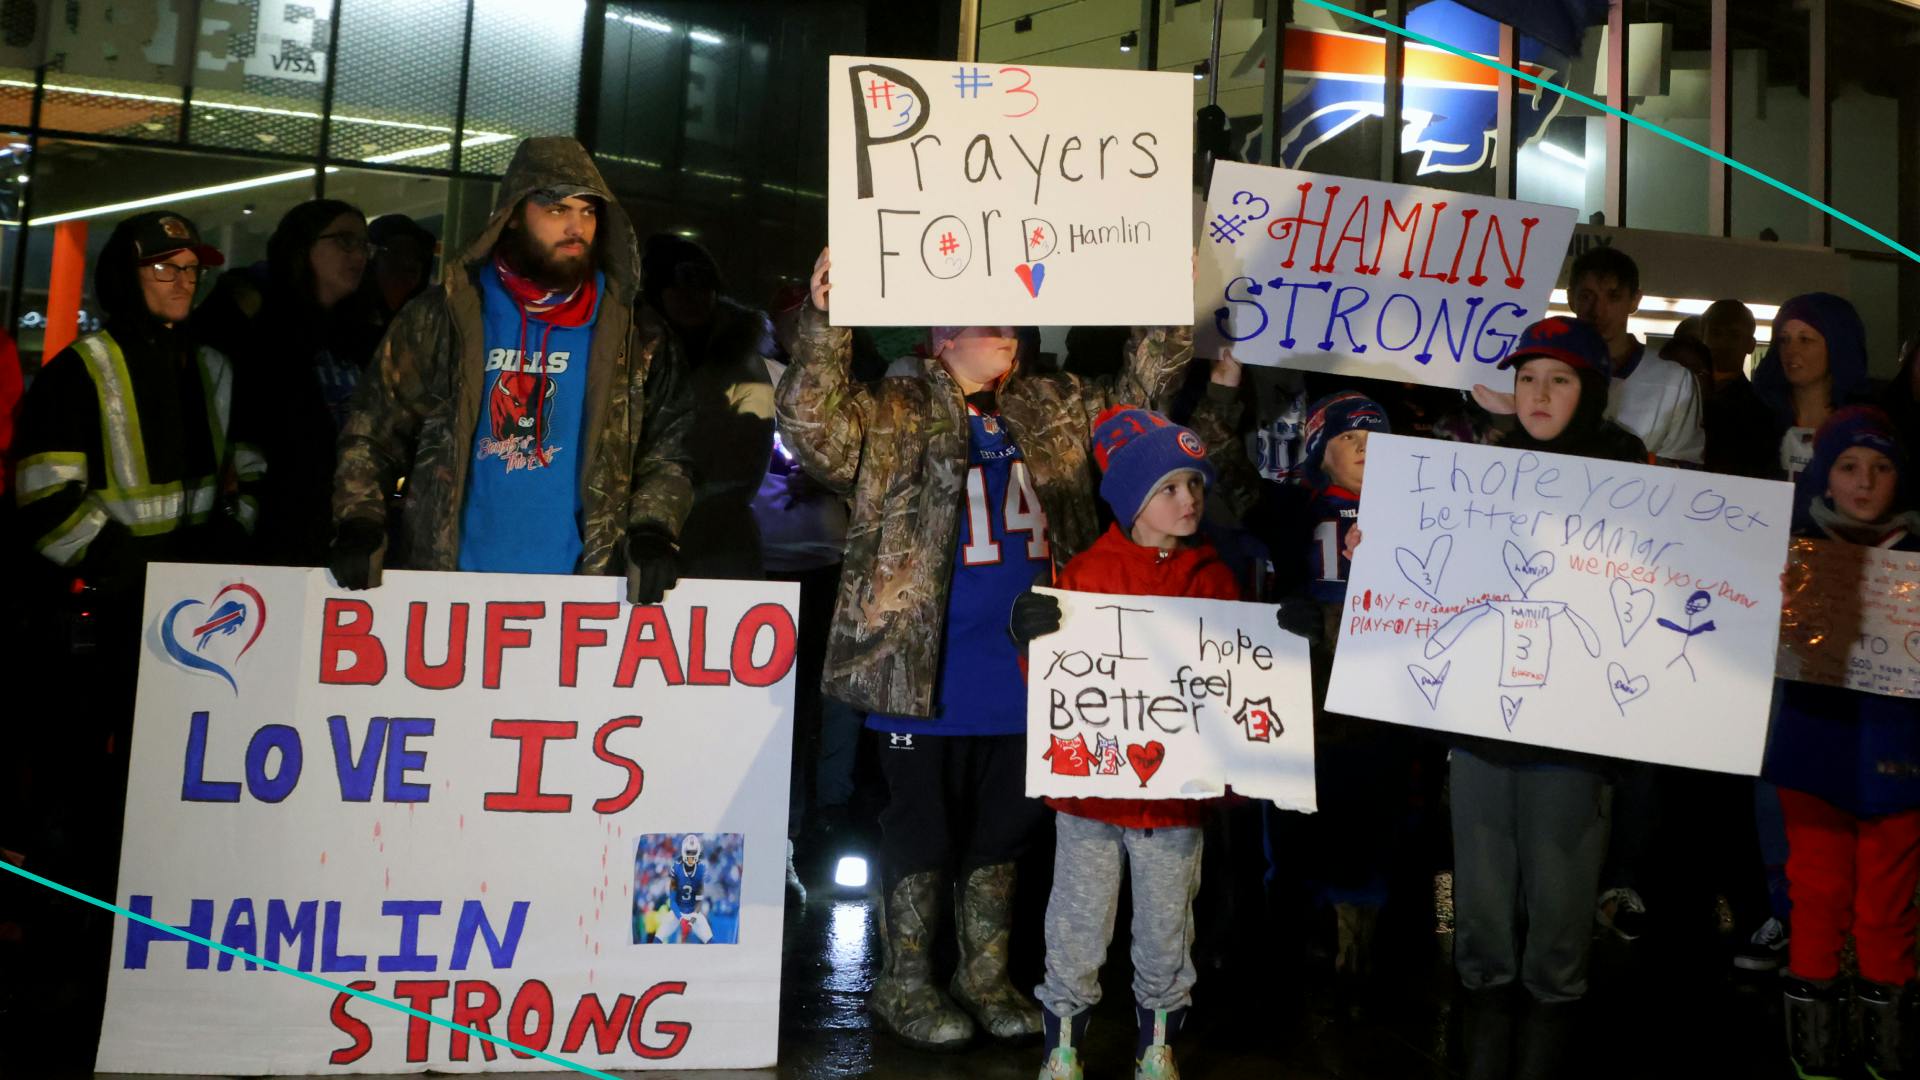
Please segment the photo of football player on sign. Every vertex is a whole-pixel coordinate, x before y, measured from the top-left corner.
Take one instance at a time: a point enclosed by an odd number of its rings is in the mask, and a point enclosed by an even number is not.
[[[664,833],[640,836],[636,849],[632,940],[634,944],[736,944],[744,857],[743,834]]]

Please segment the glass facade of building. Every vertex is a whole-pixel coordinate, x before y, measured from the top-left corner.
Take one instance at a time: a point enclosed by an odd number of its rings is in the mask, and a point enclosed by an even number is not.
[[[1684,315],[1725,294],[1747,300],[1764,314],[1792,293],[1821,288],[1850,296],[1867,322],[1876,374],[1889,374],[1902,336],[1920,330],[1920,266],[1776,188],[1620,118],[1419,43],[1399,41],[1357,19],[1288,0],[1223,0],[1201,0],[978,0],[980,60],[1194,71],[1196,106],[1215,100],[1228,116],[1234,156],[1250,161],[1568,206],[1580,211],[1575,246],[1609,242],[1638,257],[1650,299],[1639,330],[1659,336]],[[1920,9],[1890,0],[1621,0],[1576,42],[1544,43],[1453,0],[1378,0],[1348,6],[1538,76],[1727,154],[1912,246],[1920,239],[1920,144]],[[1389,65],[1399,70],[1398,94],[1386,94]]]

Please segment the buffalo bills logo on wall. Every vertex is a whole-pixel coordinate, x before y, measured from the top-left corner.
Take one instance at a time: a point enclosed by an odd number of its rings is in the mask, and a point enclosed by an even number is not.
[[[1279,163],[1290,168],[1311,168],[1310,155],[1369,117],[1384,117],[1385,40],[1382,36],[1298,26],[1286,28],[1284,65],[1289,81],[1306,76],[1305,88],[1288,100],[1279,119]],[[1421,154],[1416,174],[1475,172],[1487,166],[1498,137],[1499,72],[1464,58],[1409,40],[1404,51],[1401,152]],[[1496,60],[1500,23],[1449,0],[1435,0],[1408,13],[1405,25],[1411,30]],[[1522,146],[1539,136],[1560,109],[1564,97],[1517,79],[1512,136]],[[1524,35],[1519,40],[1518,69],[1564,86],[1568,61],[1564,55]],[[1257,160],[1262,133],[1253,134],[1246,149],[1246,160]]]
[[[185,599],[174,604],[159,621],[158,634],[161,647],[170,659],[187,670],[210,674],[223,680],[237,693],[233,667],[259,639],[266,623],[266,604],[258,591],[248,585],[237,583],[222,588],[211,600]]]

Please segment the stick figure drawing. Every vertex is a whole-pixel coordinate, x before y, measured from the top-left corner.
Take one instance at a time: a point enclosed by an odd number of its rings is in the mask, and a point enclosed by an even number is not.
[[[1684,663],[1692,679],[1697,682],[1697,675],[1687,654],[1687,648],[1696,636],[1716,630],[1715,623],[1711,620],[1696,626],[1695,619],[1710,605],[1711,596],[1706,590],[1695,590],[1684,605],[1688,618],[1687,625],[1683,627],[1664,617],[1655,620],[1661,627],[1683,635],[1679,654],[1667,665],[1669,669],[1677,663]]]

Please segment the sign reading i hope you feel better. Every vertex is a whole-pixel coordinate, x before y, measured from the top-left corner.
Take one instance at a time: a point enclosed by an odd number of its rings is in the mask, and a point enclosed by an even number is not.
[[[1185,325],[1192,315],[1191,225],[1192,81],[1182,74],[840,57],[830,60],[829,232],[833,260],[831,318],[838,325]]]

